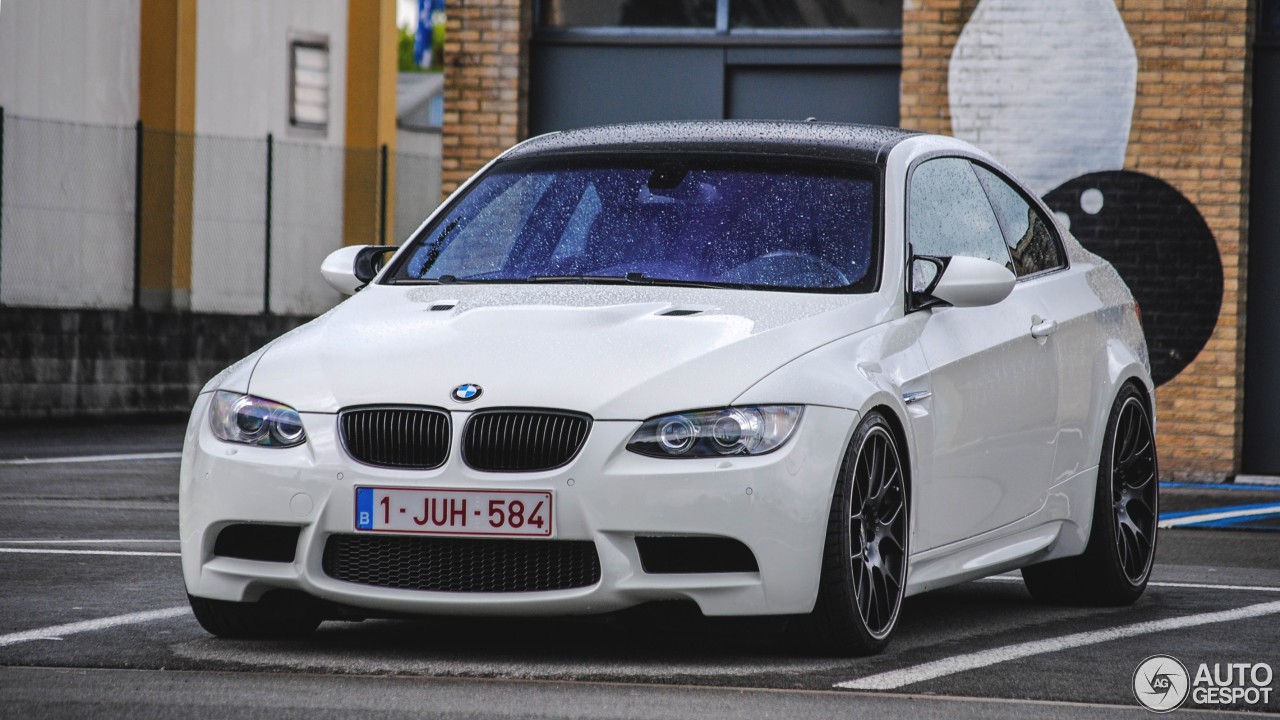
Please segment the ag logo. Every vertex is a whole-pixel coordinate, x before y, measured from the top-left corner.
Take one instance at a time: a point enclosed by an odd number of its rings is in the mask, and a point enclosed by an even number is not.
[[[459,402],[469,402],[478,398],[483,393],[482,388],[478,385],[469,383],[458,386],[454,389],[451,394],[452,399]]]
[[[1180,707],[1185,701],[1189,693],[1189,675],[1184,665],[1174,657],[1167,655],[1154,655],[1141,662],[1134,673],[1132,683],[1135,697],[1142,706],[1156,713],[1167,713]]]

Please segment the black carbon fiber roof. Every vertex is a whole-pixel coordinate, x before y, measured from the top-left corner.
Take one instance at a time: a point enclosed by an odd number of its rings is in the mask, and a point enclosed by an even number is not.
[[[895,128],[827,122],[755,121],[731,121],[656,122],[603,126],[546,134],[531,139],[509,151],[503,159],[522,159],[555,155],[627,153],[659,154],[695,152],[761,154],[882,164],[892,148],[901,141],[921,133]]]

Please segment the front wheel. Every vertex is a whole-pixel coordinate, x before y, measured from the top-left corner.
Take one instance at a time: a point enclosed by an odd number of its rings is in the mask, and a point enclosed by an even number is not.
[[[881,413],[872,411],[858,427],[842,464],[829,516],[818,597],[813,612],[801,619],[810,644],[820,651],[838,655],[868,655],[880,652],[888,643],[895,627],[905,588],[907,566],[909,505],[906,480],[895,435]]]
[[[1158,517],[1158,467],[1153,425],[1146,401],[1136,386],[1128,382],[1119,392],[1111,410],[1100,460],[1090,536],[1085,552],[1081,556],[1051,561],[1024,568],[1022,572],[1027,588],[1036,599],[1044,602],[1108,606],[1129,605],[1142,595],[1148,582],[1154,558]]]

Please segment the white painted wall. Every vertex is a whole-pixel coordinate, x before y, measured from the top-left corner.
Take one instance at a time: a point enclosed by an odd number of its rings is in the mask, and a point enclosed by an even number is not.
[[[393,237],[387,239],[389,243],[402,244],[439,204],[441,199],[441,173],[442,139],[439,132],[419,132],[401,128],[397,130],[395,215],[392,229]]]
[[[44,121],[12,116],[6,117],[3,165],[4,211],[0,227],[0,303],[17,306],[125,308],[132,303],[134,238],[134,129]]]
[[[272,266],[272,312],[317,315],[344,299],[324,282],[319,271],[323,258],[342,245],[343,166],[347,153],[344,149],[297,141],[277,143],[273,193],[274,207]]]
[[[256,313],[262,310],[263,297],[266,202],[266,141],[262,139],[232,138],[197,135],[195,147],[195,171],[193,180],[192,269],[191,309],[204,312]]]
[[[0,105],[10,114],[94,124],[133,124],[138,116],[139,0],[5,0],[0,18]]]
[[[198,4],[193,250],[191,308],[197,311],[255,313],[262,309],[265,237],[265,135],[272,132],[276,142],[271,287],[273,312],[320,313],[341,299],[320,279],[318,267],[325,254],[341,245],[345,115],[347,0],[206,0]],[[134,125],[138,116],[140,0],[4,0],[0,20],[0,103],[7,115],[3,173],[5,210],[0,228],[0,302],[13,305],[84,307],[128,307],[132,297],[134,210]],[[327,37],[330,50],[330,123],[326,132],[289,128],[289,43],[294,37]],[[438,185],[420,189],[419,195],[438,194]]]
[[[0,228],[0,302],[11,305],[55,307],[126,307],[131,303],[133,270],[134,126],[138,113],[139,0],[7,0],[0,15],[0,103],[6,114],[3,169],[4,213]]]
[[[217,0],[198,3],[196,133],[259,138],[270,132],[279,137],[299,138],[341,145],[345,136],[344,114],[347,11],[347,0]],[[327,134],[289,128],[289,42],[297,36],[320,36],[328,38],[330,53],[330,122]]]
[[[1114,0],[1070,0],[1062,3],[1039,0],[981,0],[959,37],[949,65],[949,100],[954,135],[992,152],[1041,195],[1066,181],[1087,173],[1123,169],[1136,90],[1137,59],[1135,49]]]
[[[276,140],[272,248],[273,312],[319,313],[340,299],[320,278],[318,267],[325,254],[341,245],[342,179],[345,108],[347,1],[341,0],[218,0],[198,4],[196,133],[201,136],[218,136],[197,142],[193,242],[192,309],[217,312],[256,312],[262,309],[265,230],[265,135],[271,132]],[[329,45],[329,125],[327,131],[292,128],[289,124],[290,41],[325,37]]]

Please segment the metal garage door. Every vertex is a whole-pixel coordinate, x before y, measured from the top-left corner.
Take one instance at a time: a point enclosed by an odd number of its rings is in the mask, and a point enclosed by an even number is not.
[[[901,61],[901,0],[797,0],[770,2],[755,0],[547,0],[539,4],[530,60],[529,124],[531,134],[604,123],[650,120],[709,119],[818,119],[897,125]]]
[[[1247,320],[1244,415],[1243,471],[1252,474],[1280,475],[1280,360],[1280,285],[1274,278],[1280,270],[1280,206],[1272,199],[1280,195],[1280,1],[1265,0],[1259,4],[1259,18],[1254,52],[1250,208],[1248,257]]]

